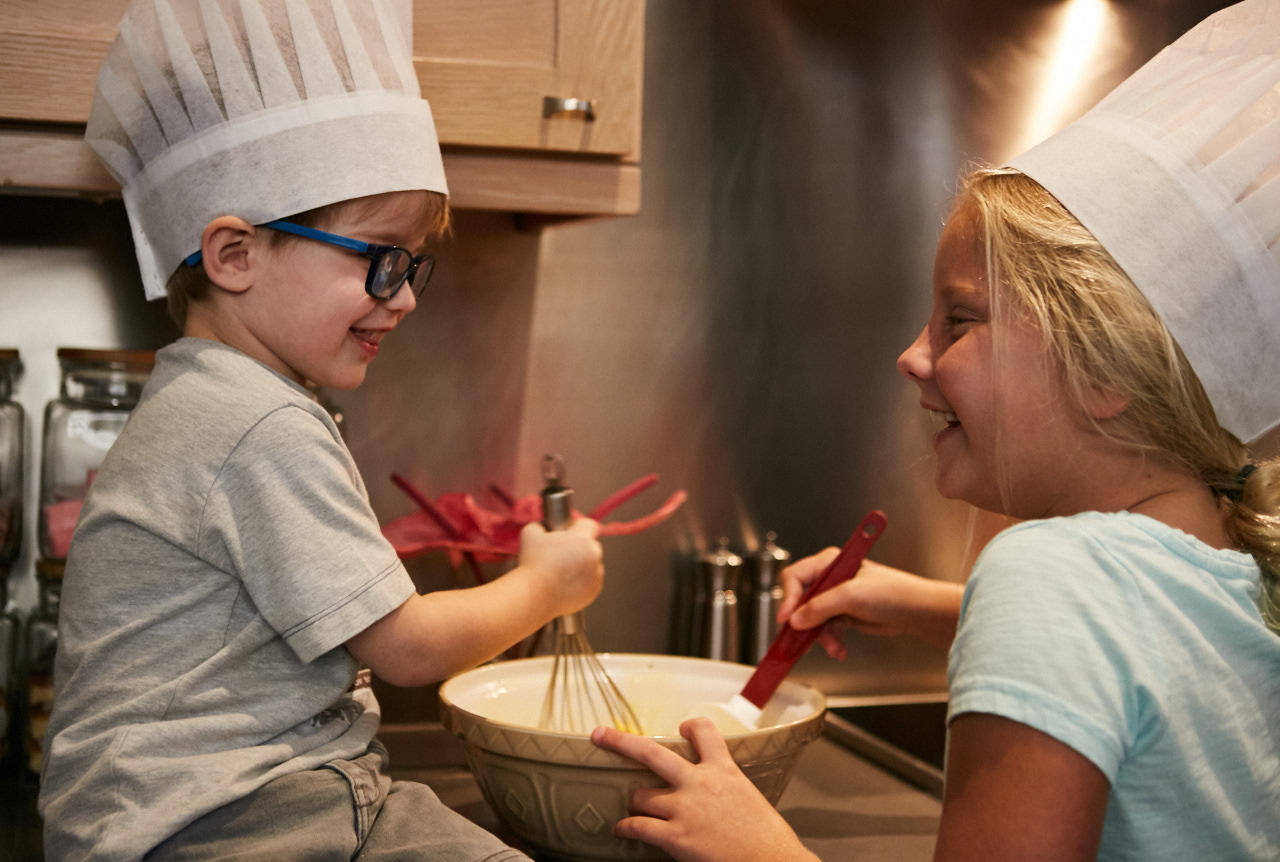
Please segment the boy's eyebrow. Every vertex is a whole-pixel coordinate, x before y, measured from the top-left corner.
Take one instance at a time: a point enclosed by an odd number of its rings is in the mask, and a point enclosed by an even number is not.
[[[406,239],[403,234],[397,235],[395,231],[384,231],[376,229],[362,231],[365,237],[364,241],[377,245],[394,246],[407,249],[415,256],[421,255],[428,248],[428,242],[425,238],[416,242],[411,239]]]

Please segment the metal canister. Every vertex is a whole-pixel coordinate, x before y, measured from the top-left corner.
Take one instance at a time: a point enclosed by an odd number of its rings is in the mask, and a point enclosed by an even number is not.
[[[756,664],[763,658],[777,632],[776,614],[783,598],[783,590],[780,581],[780,571],[790,562],[791,554],[776,544],[776,534],[772,531],[767,534],[765,543],[754,553],[749,556],[749,574],[751,586],[743,652],[745,662]]]
[[[742,558],[730,550],[728,538],[721,538],[716,548],[700,556],[699,563],[702,602],[696,618],[700,618],[700,655],[709,658],[730,661],[739,661],[740,636],[738,594],[743,562]]]

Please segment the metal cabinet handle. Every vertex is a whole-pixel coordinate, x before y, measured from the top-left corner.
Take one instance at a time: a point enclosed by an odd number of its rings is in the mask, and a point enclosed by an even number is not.
[[[543,107],[542,114],[545,119],[560,113],[574,113],[581,114],[586,121],[591,121],[595,120],[594,100],[589,100],[574,98],[561,98],[549,96],[543,98]]]

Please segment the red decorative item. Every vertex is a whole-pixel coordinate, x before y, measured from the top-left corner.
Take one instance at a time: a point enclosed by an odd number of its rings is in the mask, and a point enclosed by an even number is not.
[[[483,580],[475,563],[504,560],[518,555],[520,530],[529,523],[542,521],[541,495],[537,493],[515,498],[493,483],[488,488],[503,506],[503,512],[484,507],[469,493],[454,492],[443,494],[432,500],[401,476],[392,473],[391,478],[422,510],[384,524],[383,532],[401,557],[405,559],[440,550],[448,552],[455,567],[467,557],[479,580]],[[680,490],[672,494],[663,505],[648,515],[629,521],[601,523],[599,536],[631,535],[657,525],[674,513],[687,497],[686,491]],[[613,493],[585,516],[600,522],[617,508],[657,482],[657,474],[650,474]]]

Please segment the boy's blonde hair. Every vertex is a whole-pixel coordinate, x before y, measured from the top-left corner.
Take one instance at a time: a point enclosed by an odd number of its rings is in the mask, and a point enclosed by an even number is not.
[[[167,311],[180,330],[185,326],[188,310],[192,302],[197,302],[209,295],[213,287],[202,264],[192,266],[182,263],[170,276],[165,285]],[[281,219],[312,228],[323,229],[335,223],[354,208],[357,220],[361,211],[357,208],[375,206],[381,195],[374,196],[346,200],[287,216]],[[424,227],[427,238],[439,238],[447,233],[451,222],[451,213],[446,195],[436,192],[423,190],[418,196],[421,208],[415,215],[415,222]],[[268,230],[265,235],[271,247],[307,240],[285,232]]]
[[[1091,395],[1102,392],[1120,396],[1128,404],[1103,432],[1193,473],[1219,495],[1230,535],[1259,562],[1262,572],[1259,608],[1268,627],[1280,634],[1280,459],[1259,463],[1241,487],[1238,475],[1251,458],[1246,446],[1219,425],[1214,410],[1194,371],[1148,301],[1100,243],[1044,188],[1017,170],[979,168],[971,172],[963,182],[954,209],[975,215],[985,237],[990,283],[1003,286],[1014,313],[1025,314],[1043,334],[1047,351],[1071,396],[1082,411]],[[1001,293],[993,290],[993,309]]]

